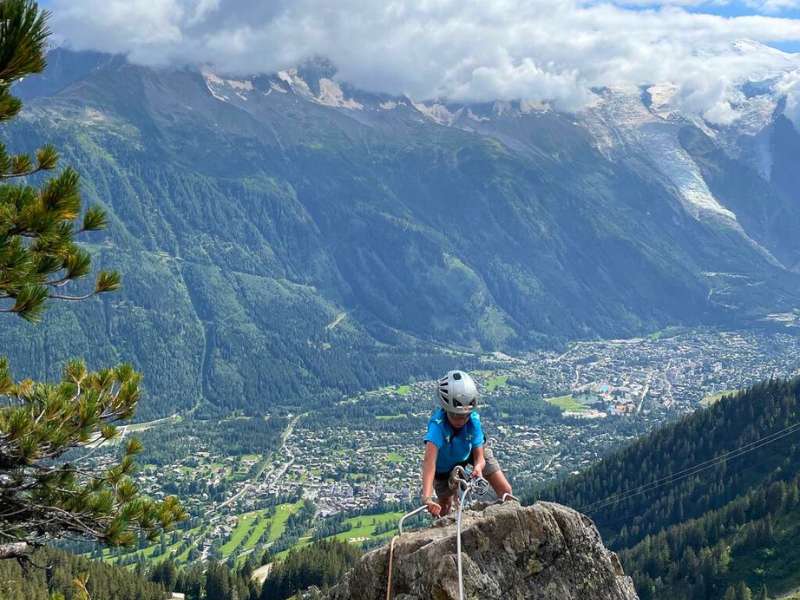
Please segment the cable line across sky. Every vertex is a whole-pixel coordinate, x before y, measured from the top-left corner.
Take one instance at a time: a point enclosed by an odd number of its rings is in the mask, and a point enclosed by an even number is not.
[[[581,512],[595,512],[599,510],[636,496],[641,495],[692,476],[712,468],[726,461],[737,458],[787,437],[800,430],[800,423],[796,423],[780,430],[726,452],[714,458],[699,463],[653,481],[583,506],[577,509]]]

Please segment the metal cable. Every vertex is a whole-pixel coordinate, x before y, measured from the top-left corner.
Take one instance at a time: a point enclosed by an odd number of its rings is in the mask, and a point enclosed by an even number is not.
[[[470,482],[466,482],[466,484],[461,486],[459,504],[457,516],[457,557],[458,579],[459,600],[464,600],[463,575],[461,545],[461,536],[462,514],[465,501],[472,488],[472,484]]]
[[[482,495],[489,489],[490,485],[488,481],[481,477],[471,478],[462,467],[456,467],[451,474],[448,482],[451,489],[458,489],[459,499],[456,522],[457,526],[457,559],[459,600],[464,600],[461,533],[463,509],[470,493],[474,492],[478,495]],[[403,535],[403,524],[405,520],[425,510],[428,505],[423,505],[404,515],[398,523],[399,533],[392,538],[389,551],[387,587],[386,600],[391,600],[393,572],[393,559],[395,543]],[[518,501],[513,495],[505,493],[501,502],[511,499]]]
[[[699,463],[653,481],[580,507],[576,510],[583,512],[592,512],[673,483],[700,473],[716,466],[728,460],[739,457],[771,444],[800,430],[800,423],[796,423],[785,428],[726,452],[714,458]]]

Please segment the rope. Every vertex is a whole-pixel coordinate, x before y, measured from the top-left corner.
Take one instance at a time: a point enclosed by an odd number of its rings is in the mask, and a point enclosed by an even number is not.
[[[459,599],[464,600],[463,577],[462,561],[461,542],[461,535],[462,515],[465,499],[471,490],[472,486],[468,481],[466,484],[461,486],[461,491],[457,516],[457,557],[458,579]]]
[[[468,495],[473,492],[480,496],[484,494],[490,487],[489,481],[481,477],[471,478],[461,466],[453,469],[448,481],[450,488],[459,490],[459,504],[457,512],[457,560],[459,595],[459,600],[464,600],[461,540],[462,514]],[[405,520],[425,510],[428,505],[423,505],[404,515],[398,523],[399,533],[393,537],[390,543],[389,555],[386,600],[392,600],[393,559],[395,543],[403,535],[403,524]],[[519,502],[517,498],[507,492],[502,498],[501,503],[510,499]]]
[[[389,557],[388,572],[388,580],[387,587],[386,600],[391,600],[392,585],[393,563],[393,556],[394,548],[396,540],[401,536],[395,535],[392,539],[390,545]]]
[[[423,505],[402,516],[398,524],[399,533],[392,538],[390,545],[387,588],[386,600],[391,600],[393,569],[393,557],[395,542],[403,533],[403,524],[405,520],[421,512],[427,508],[427,505]]]

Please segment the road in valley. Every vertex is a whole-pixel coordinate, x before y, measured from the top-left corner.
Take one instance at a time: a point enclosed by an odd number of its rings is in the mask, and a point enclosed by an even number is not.
[[[273,455],[280,453],[288,455],[290,460],[281,466],[277,473],[273,477],[270,470],[266,477],[270,479],[269,488],[281,478],[295,461],[295,458],[291,452],[286,446],[286,444],[293,432],[295,425],[305,413],[296,416],[291,420],[284,431],[281,436],[281,445]],[[253,477],[251,481],[245,484],[239,492],[216,507],[215,511],[219,511],[234,502],[244,494],[253,489],[266,469],[268,463],[265,461],[261,468]]]

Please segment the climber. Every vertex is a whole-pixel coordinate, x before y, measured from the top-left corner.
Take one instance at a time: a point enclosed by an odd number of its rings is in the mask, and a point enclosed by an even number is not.
[[[436,393],[439,405],[430,418],[426,435],[424,436],[425,450],[422,466],[422,502],[434,517],[445,516],[450,510],[456,491],[449,488],[448,481],[451,470],[457,466],[472,465],[472,477],[483,477],[490,483],[498,498],[504,498],[506,494],[510,495],[512,490],[490,448],[486,447],[484,435],[476,408],[479,394],[477,386],[471,376],[463,371],[456,370],[449,372],[437,382]],[[435,489],[436,499],[431,495]]]

